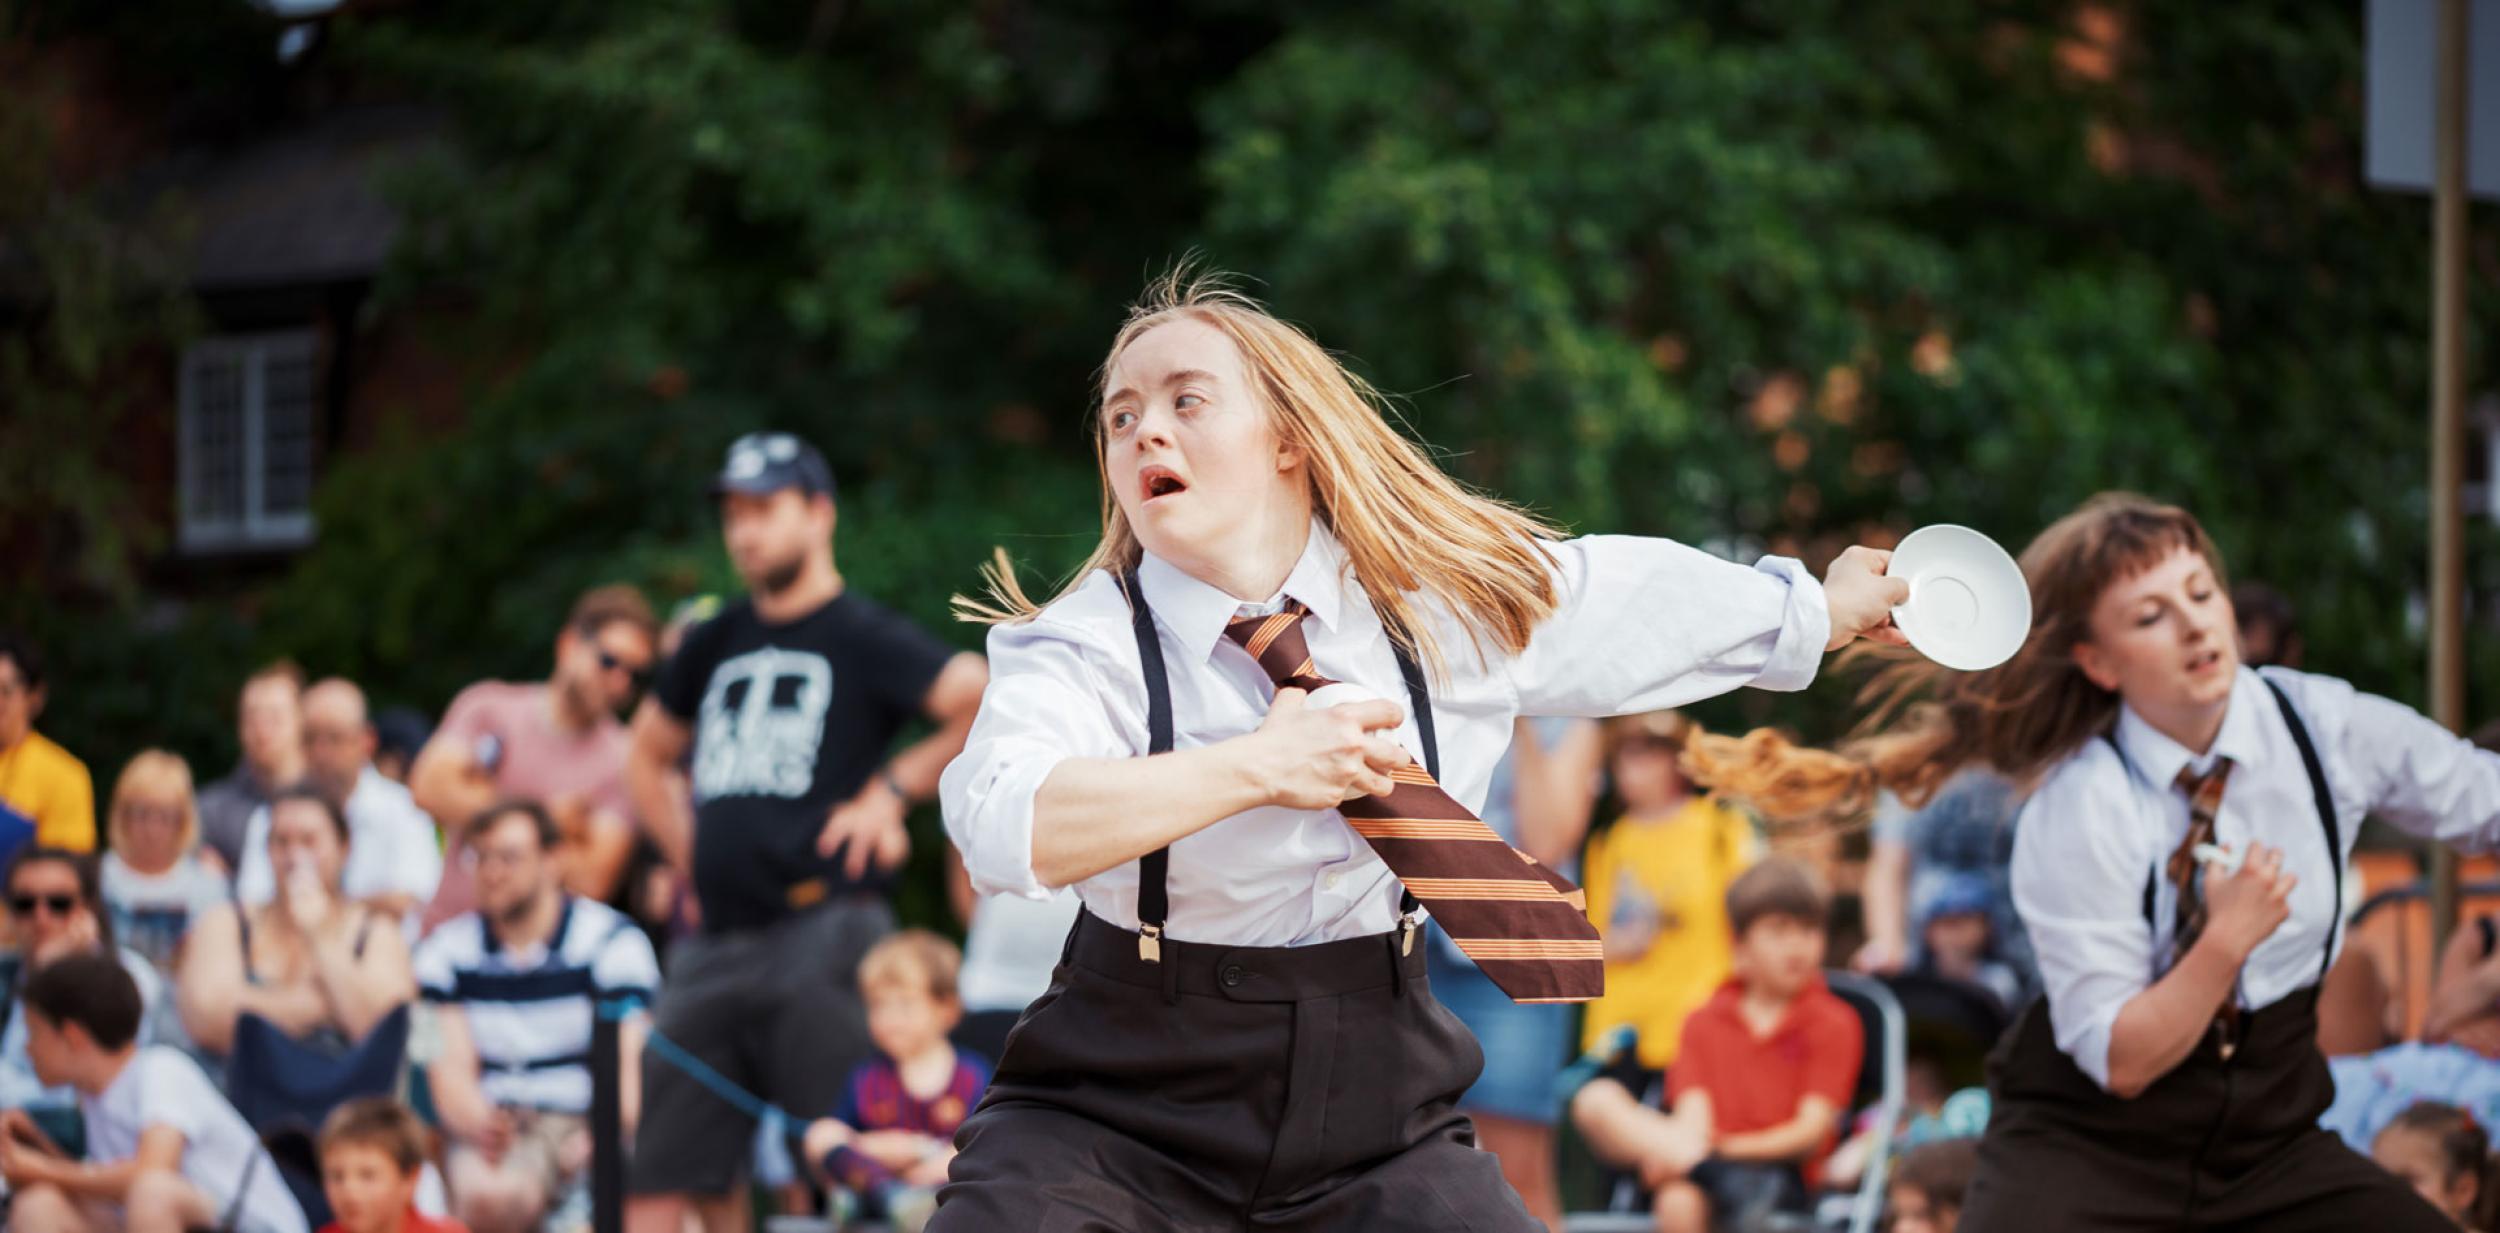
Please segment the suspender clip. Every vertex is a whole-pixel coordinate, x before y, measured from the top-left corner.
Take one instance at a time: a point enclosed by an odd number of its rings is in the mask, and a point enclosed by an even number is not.
[[[1160,944],[1159,939],[1162,932],[1162,926],[1158,924],[1141,923],[1139,945],[1139,954],[1142,961],[1153,963],[1160,963]]]
[[[1411,913],[1401,917],[1400,931],[1401,935],[1401,956],[1411,956],[1418,925],[1415,916]]]

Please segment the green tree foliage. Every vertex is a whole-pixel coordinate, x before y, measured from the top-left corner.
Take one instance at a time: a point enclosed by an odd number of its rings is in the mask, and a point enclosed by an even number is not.
[[[2422,655],[2406,606],[2422,575],[2427,235],[2423,202],[2357,184],[2360,45],[2351,6],[1862,5],[1836,2],[1515,6],[1489,2],[1370,6],[1297,28],[1208,105],[1212,218],[1227,257],[1272,279],[1275,298],[1412,398],[1420,428],[1478,483],[1534,497],[1582,524],[1829,552],[1846,538],[1956,520],[2018,544],[2095,489],[2130,486],[2187,503],[2206,519],[2241,575],[2269,579],[2302,602],[2315,666],[2412,698]]]
[[[364,678],[383,697],[437,707],[466,680],[541,672],[557,614],[579,586],[626,576],[666,598],[731,587],[700,486],[726,440],[762,425],[796,428],[826,447],[844,484],[841,560],[855,581],[934,624],[993,543],[1053,579],[1083,556],[1095,529],[1094,473],[1083,428],[1089,379],[1125,301],[1149,273],[1192,247],[1237,271],[1386,389],[1458,474],[1584,528],[1669,534],[1732,551],[1807,555],[1949,519],[2018,544],[2093,490],[2131,486],[2192,504],[2243,575],[2270,579],[2303,605],[2313,665],[2408,699],[2420,696],[2427,256],[2426,204],[2360,184],[2360,6],[1577,0],[925,5],[892,0],[454,0],[341,16],[318,69],[365,92],[435,101],[456,116],[456,140],[394,185],[412,226],[372,316],[421,323],[469,382],[465,424],[337,462],[317,493],[321,540],[251,607],[252,648]],[[1802,699],[1748,698],[1730,710],[1833,736],[1846,691],[1825,687]],[[222,715],[248,656],[223,650],[215,691],[166,706]],[[2474,311],[2490,322],[2500,247],[2483,210]],[[62,692],[57,726],[102,736],[82,686]],[[120,21],[108,33],[164,63],[166,34]],[[2473,577],[2500,577],[2500,545],[2478,524]],[[2476,682],[2500,666],[2483,638]]]

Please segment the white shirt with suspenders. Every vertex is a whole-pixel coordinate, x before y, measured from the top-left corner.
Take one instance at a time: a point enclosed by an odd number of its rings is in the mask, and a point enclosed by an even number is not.
[[[1480,808],[1516,715],[1603,716],[1675,707],[1745,686],[1792,691],[1811,683],[1828,640],[1829,619],[1820,586],[1795,559],[1770,557],[1749,569],[1668,540],[1596,535],[1548,544],[1563,601],[1521,655],[1475,659],[1466,629],[1444,613],[1435,627],[1452,679],[1431,681],[1442,786],[1470,810]],[[945,772],[941,793],[947,825],[978,891],[1042,898],[1051,892],[1032,872],[1033,797],[1056,764],[1068,758],[1138,756],[1148,749],[1148,705],[1130,607],[1113,576],[1099,572],[1036,619],[994,629],[987,648],[993,677],[965,751]],[[1168,937],[1249,946],[1295,946],[1388,932],[1399,926],[1399,882],[1336,812],[1261,807],[1230,817],[1170,845]],[[1136,574],[1155,617],[1170,684],[1178,748],[1210,745],[1257,729],[1275,691],[1266,674],[1223,631],[1234,617],[1258,610],[1148,554]],[[1313,658],[1326,674],[1412,710],[1392,643],[1333,535],[1315,520],[1306,550],[1267,610],[1288,595],[1312,609],[1304,627]],[[1088,910],[1109,923],[1135,930],[1139,863],[1126,861],[1077,885]],[[1421,760],[1420,730],[1412,713],[1393,736]]]
[[[2188,800],[2174,783],[2182,766],[2204,771],[2220,756],[2234,762],[2216,821],[2216,843],[2239,852],[2254,840],[2284,851],[2284,869],[2296,875],[2288,919],[2252,952],[2240,973],[2237,998],[2246,1010],[2262,1009],[2318,983],[2341,943],[2341,873],[2366,815],[2413,835],[2473,851],[2500,846],[2500,755],[2480,750],[2400,703],[2358,691],[2339,679],[2278,668],[2240,670],[2221,731],[2207,754],[2197,757],[2125,707],[2110,737],[2091,741],[2046,777],[2019,817],[2011,887],[2037,954],[2058,1047],[2106,1089],[2110,1033],[2121,1008],[2167,971],[2177,892],[2158,871],[2188,830]],[[2303,722],[2330,797],[2335,847],[2330,853],[2308,762],[2269,685],[2279,688]]]
[[[1077,884],[1086,908],[1066,940],[1052,986],[1020,1019],[983,1103],[964,1124],[934,1233],[983,1233],[996,1228],[1231,1228],[1399,1233],[1538,1228],[1452,1102],[1481,1072],[1482,1052],[1460,1023],[1433,1000],[1401,883],[1337,810],[1250,809]],[[1792,560],[1747,569],[1667,541],[1602,536],[1547,545],[1562,600],[1522,654],[1476,654],[1457,620],[1429,615],[1449,666],[1437,680],[1395,649],[1333,535],[1317,524],[1279,594],[1250,606],[1149,556],[1126,580],[1098,572],[1035,619],[992,631],[991,682],[966,748],[941,783],[948,827],[979,890],[1044,896],[1031,862],[1034,793],[1068,757],[1124,758],[1215,743],[1256,730],[1270,708],[1274,680],[1225,629],[1237,616],[1276,612],[1288,597],[1310,610],[1298,625],[1316,674],[1405,707],[1396,737],[1464,808],[1479,808],[1518,714],[1603,715],[1671,707],[1746,685],[1796,689],[1811,681],[1829,636],[1822,589]]]

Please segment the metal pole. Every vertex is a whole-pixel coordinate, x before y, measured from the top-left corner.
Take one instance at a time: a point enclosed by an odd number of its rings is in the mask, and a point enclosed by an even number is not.
[[[2440,0],[2435,40],[2436,84],[2433,292],[2429,647],[2430,698],[2432,718],[2456,732],[2464,729],[2462,472],[2465,369],[2464,334],[2466,228],[2468,0]],[[2442,953],[2457,916],[2457,869],[2453,854],[2443,846],[2432,849],[2431,903],[2437,953]]]
[[[593,1081],[591,1109],[593,1230],[597,1233],[622,1233],[624,1210],[624,1169],[620,1083],[621,1059],[620,1025],[604,1005],[598,1006],[593,1021],[591,1069]]]

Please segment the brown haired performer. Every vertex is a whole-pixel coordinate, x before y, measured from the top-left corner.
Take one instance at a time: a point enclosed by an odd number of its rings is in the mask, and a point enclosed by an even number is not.
[[[1431,996],[1415,934],[1421,903],[1490,979],[1518,1000],[1582,1000],[1599,991],[1600,945],[1571,884],[1503,844],[1474,814],[1519,714],[1606,716],[1675,706],[1748,684],[1794,690],[1810,682],[1824,652],[1885,624],[1905,590],[1871,549],[1843,553],[1821,587],[1792,559],[1739,567],[1663,539],[1558,537],[1545,523],[1458,486],[1385,420],[1369,390],[1308,337],[1235,293],[1175,275],[1150,292],[1113,341],[1097,404],[1105,536],[1083,573],[1047,607],[1027,601],[1002,572],[989,647],[995,674],[969,742],[941,784],[947,823],[978,889],[1037,897],[1073,883],[1085,904],[1053,984],[1014,1031],[987,1099],[965,1126],[934,1229],[1362,1228],[1368,1231],[1537,1228],[1452,1103],[1481,1067],[1478,1046]]]
[[[2481,848],[2500,840],[2500,756],[2478,751],[2407,708],[2330,678],[2278,668],[2243,670],[2220,555],[2189,513],[2136,496],[2108,493],[2051,526],[2022,554],[2035,616],[2030,638],[2012,661],[1989,672],[1942,679],[1917,665],[1878,687],[1879,695],[1939,683],[1936,699],[1869,748],[1886,780],[1930,788],[1962,763],[1982,759],[2016,780],[2042,774],[2017,830],[2011,888],[2038,955],[2045,988],[1992,1059],[1993,1116],[1964,1215],[1964,1230],[2311,1229],[2433,1230],[2450,1227],[2434,1209],[2316,1124],[2333,1091],[2314,1037],[2317,988],[2341,941],[2341,871],[2365,813],[2424,837]]]

